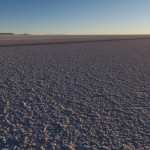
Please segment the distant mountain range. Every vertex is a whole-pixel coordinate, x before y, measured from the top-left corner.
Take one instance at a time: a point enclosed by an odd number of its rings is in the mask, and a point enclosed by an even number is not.
[[[13,33],[0,33],[0,35],[16,35]]]
[[[13,33],[12,33],[0,33],[0,35],[17,35]],[[25,33],[23,34],[17,34],[19,35],[31,35],[26,33]]]

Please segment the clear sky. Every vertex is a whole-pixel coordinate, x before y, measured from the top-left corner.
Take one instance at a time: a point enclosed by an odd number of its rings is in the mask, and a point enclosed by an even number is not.
[[[150,34],[150,0],[0,0],[0,32],[12,32],[18,34],[22,33],[39,34]]]

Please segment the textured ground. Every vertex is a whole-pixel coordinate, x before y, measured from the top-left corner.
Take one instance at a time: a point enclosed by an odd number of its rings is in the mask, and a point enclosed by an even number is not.
[[[5,47],[0,47],[0,148],[6,148],[11,149],[15,148],[26,149],[56,149],[66,150],[70,149],[85,150],[92,150],[96,149],[105,150],[126,150],[135,149],[150,150],[150,39],[144,40],[123,41],[114,41],[86,43],[75,43],[31,46]]]
[[[124,39],[150,39],[150,35],[89,35],[91,36],[83,35],[49,35],[2,35],[4,36],[0,36],[0,47],[7,45],[7,46],[14,45],[26,45],[31,44],[29,45],[48,43],[58,43],[56,44],[65,43],[79,42],[96,41],[105,41],[103,40],[107,41],[119,39],[119,40]]]

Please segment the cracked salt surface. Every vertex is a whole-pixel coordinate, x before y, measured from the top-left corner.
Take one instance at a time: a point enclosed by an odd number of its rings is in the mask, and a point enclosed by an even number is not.
[[[150,71],[150,40],[143,39],[136,41],[115,41],[84,43],[77,43],[49,45],[6,47],[0,48],[0,148],[13,149],[60,149],[65,150],[70,149],[85,150],[98,149],[105,150],[110,149],[114,150],[127,149],[150,149]]]

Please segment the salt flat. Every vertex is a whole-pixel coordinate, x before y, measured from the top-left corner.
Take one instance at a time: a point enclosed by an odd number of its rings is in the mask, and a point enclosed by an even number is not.
[[[28,42],[23,38],[22,43],[29,45],[12,46],[20,42],[16,39],[14,44],[11,40],[0,38],[0,45],[5,45],[5,47],[0,47],[0,148],[5,148],[36,149],[60,149],[65,150],[70,149],[85,150],[98,149],[102,150],[143,149],[150,149],[150,58],[150,39],[142,39],[114,41],[95,41],[99,37],[82,37],[82,40],[78,38],[74,41],[78,40],[82,41],[93,40],[93,42],[88,42],[52,44],[34,45],[30,43],[38,43],[40,39],[33,39]],[[55,42],[63,41],[62,36],[59,40],[55,38]],[[66,39],[65,42],[69,41],[72,38]],[[48,39],[50,43],[53,40]],[[108,37],[102,38],[107,40]],[[46,39],[44,37],[43,44]]]
[[[57,44],[74,43],[93,42],[111,41],[128,40],[145,39],[150,39],[150,35],[1,35],[0,38],[0,47],[17,46],[34,45],[51,44]]]

